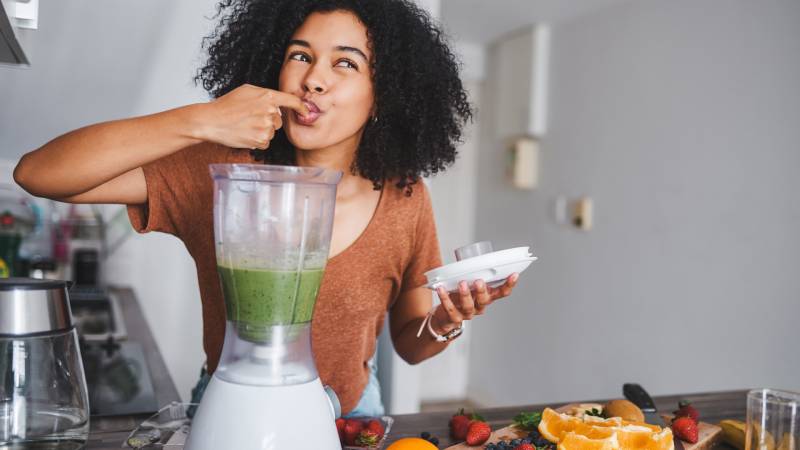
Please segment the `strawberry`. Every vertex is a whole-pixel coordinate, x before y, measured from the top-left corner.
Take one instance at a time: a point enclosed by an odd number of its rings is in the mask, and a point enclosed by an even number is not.
[[[536,450],[536,449],[532,444],[528,443],[522,443],[513,448],[513,450]]]
[[[358,436],[355,440],[355,444],[359,446],[372,447],[376,445],[380,440],[380,438],[375,432],[365,428],[361,430]]]
[[[682,417],[688,417],[695,421],[695,423],[699,423],[699,413],[696,408],[693,407],[690,402],[684,400],[679,402],[679,409],[673,412],[675,418]]]
[[[344,432],[346,420],[343,418],[337,418],[335,422],[340,441],[340,443],[344,443]]]
[[[481,421],[475,420],[470,423],[466,438],[467,445],[474,446],[481,445],[487,441],[491,435],[492,431],[488,423]]]
[[[353,419],[347,419],[345,424],[344,431],[344,441],[346,445],[355,445],[355,441],[362,430],[364,426],[363,422],[359,420]]]
[[[671,427],[675,436],[684,441],[691,443],[696,443],[698,440],[698,432],[699,434],[697,423],[690,417],[680,417],[673,420]]]
[[[463,441],[466,437],[471,419],[464,411],[462,407],[462,409],[451,417],[449,424],[450,428],[450,433],[452,438],[458,441]]]
[[[365,428],[365,429],[370,431],[377,435],[379,441],[383,437],[384,433],[384,429],[380,420],[374,419],[370,419]]]

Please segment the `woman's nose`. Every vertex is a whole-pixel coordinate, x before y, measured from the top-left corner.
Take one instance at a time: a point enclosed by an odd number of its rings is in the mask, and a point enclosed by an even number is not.
[[[318,69],[312,68],[307,75],[304,81],[304,88],[306,92],[322,93],[326,92],[327,88],[325,81]]]

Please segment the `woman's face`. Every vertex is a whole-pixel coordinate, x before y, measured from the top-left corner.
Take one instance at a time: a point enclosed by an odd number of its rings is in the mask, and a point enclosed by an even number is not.
[[[335,146],[354,150],[359,143],[363,129],[371,114],[374,100],[370,68],[371,54],[368,46],[367,29],[354,14],[343,10],[326,13],[312,13],[295,32],[287,48],[279,79],[279,90],[290,93],[302,98],[311,112],[306,117],[284,108],[284,129],[290,142],[298,149],[305,150],[323,149]]]

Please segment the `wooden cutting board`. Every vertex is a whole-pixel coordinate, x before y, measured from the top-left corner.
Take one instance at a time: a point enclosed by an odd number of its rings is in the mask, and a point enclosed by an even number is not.
[[[721,428],[715,425],[709,424],[701,421],[698,426],[699,430],[699,435],[698,442],[694,444],[684,442],[684,446],[685,450],[706,450],[711,448],[721,437]],[[526,437],[528,433],[518,429],[511,425],[494,431],[488,441],[482,445],[478,446],[468,446],[464,442],[447,448],[446,450],[467,450],[482,449],[486,443],[495,443],[504,440],[509,440]],[[574,408],[578,404],[568,404],[556,409],[556,411],[564,413]],[[671,418],[671,416],[664,416],[665,420]]]
[[[721,435],[722,431],[721,427],[701,421],[698,425],[698,429],[699,433],[698,442],[694,444],[683,442],[685,450],[708,450],[721,440]],[[671,421],[673,417],[672,415],[662,415],[665,421]]]

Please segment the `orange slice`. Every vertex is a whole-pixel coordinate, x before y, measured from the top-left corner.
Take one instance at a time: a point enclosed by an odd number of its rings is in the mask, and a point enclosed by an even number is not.
[[[559,443],[564,435],[574,430],[583,421],[579,418],[559,413],[547,407],[543,412],[541,421],[538,428],[541,435],[546,439],[554,443]]]
[[[571,432],[570,432],[565,434],[562,440],[558,445],[558,450],[618,450],[622,448],[617,439],[616,434],[612,434],[610,437],[599,439],[594,439]]]
[[[559,413],[549,408],[543,411],[539,429],[542,436],[550,441],[558,444],[558,450],[674,450],[671,429],[648,424],[626,421],[617,417],[608,419],[592,416],[585,416],[581,418]]]
[[[594,426],[593,424],[583,423],[578,425],[571,431],[574,433],[592,439],[603,439],[611,437],[615,434],[615,428],[610,426]]]
[[[618,417],[607,418],[603,418],[595,416],[584,416],[584,422],[591,424],[595,426],[606,427],[615,427],[624,426],[624,420]]]
[[[642,422],[636,422],[624,420],[622,420],[622,425],[625,426],[632,425],[640,427],[649,428],[651,431],[658,432],[663,428],[657,425],[649,424]]]
[[[648,428],[636,425],[629,425],[627,426],[615,429],[615,433],[621,448],[628,450],[673,450],[673,442],[671,429],[667,428],[659,432],[655,432]]]

